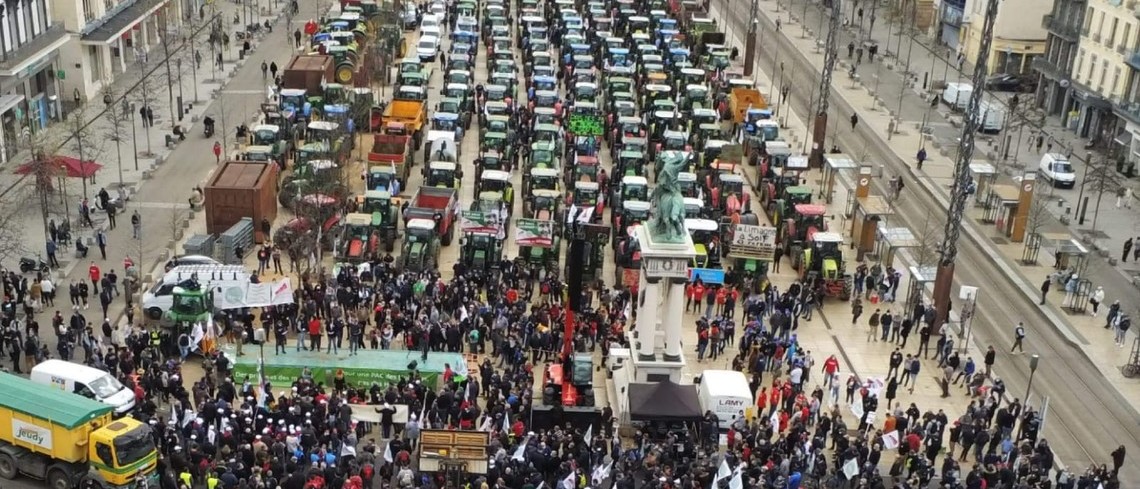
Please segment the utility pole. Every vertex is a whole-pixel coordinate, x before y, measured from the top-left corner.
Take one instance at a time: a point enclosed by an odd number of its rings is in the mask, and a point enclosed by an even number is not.
[[[752,19],[749,25],[746,41],[745,50],[745,54],[744,73],[745,77],[751,77],[753,74],[756,54],[758,21],[756,20],[758,15],[758,0],[752,0],[751,5],[749,18]]]
[[[987,0],[987,3],[976,64],[972,79],[975,90],[971,93],[963,123],[961,136],[959,141],[949,208],[945,228],[943,241],[940,247],[940,261],[935,280],[935,287],[933,299],[936,310],[935,328],[944,323],[948,316],[950,296],[954,275],[958,241],[967,197],[967,187],[971,177],[969,167],[975,147],[975,137],[979,119],[974,115],[978,113],[983,98],[988,59],[991,49],[994,26],[1000,0]]]
[[[831,11],[826,40],[825,62],[820,79],[819,90],[820,98],[813,130],[813,142],[809,160],[809,164],[814,168],[822,167],[824,155],[827,150],[825,146],[826,141],[830,92],[833,73],[838,56],[838,35],[842,13],[841,0],[832,0]]]

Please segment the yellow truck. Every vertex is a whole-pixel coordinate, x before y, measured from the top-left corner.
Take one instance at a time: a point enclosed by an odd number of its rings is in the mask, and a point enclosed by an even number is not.
[[[132,418],[113,419],[114,407],[80,395],[49,388],[17,376],[0,372],[0,426],[0,477],[10,480],[20,475],[47,481],[51,489],[68,489],[92,485],[105,489],[130,489],[160,486],[156,469],[158,456],[150,427]]]
[[[767,104],[759,90],[751,88],[733,88],[730,93],[729,99],[730,103],[730,109],[734,123],[743,123],[746,118],[747,109],[768,110]]]
[[[407,135],[412,137],[412,150],[419,148],[422,142],[423,131],[426,121],[426,103],[422,101],[396,99],[387,105],[382,116],[383,133],[397,135]]]

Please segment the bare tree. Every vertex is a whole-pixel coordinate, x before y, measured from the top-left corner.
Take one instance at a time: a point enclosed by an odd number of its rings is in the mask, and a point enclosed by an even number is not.
[[[1105,193],[1115,193],[1121,185],[1114,170],[1114,166],[1110,159],[1099,153],[1090,153],[1086,163],[1087,167],[1082,186],[1082,192],[1086,191],[1096,195],[1096,200],[1091,228],[1095,232],[1097,228],[1097,222],[1102,199]]]
[[[130,123],[131,109],[125,98],[119,94],[112,85],[107,85],[103,91],[103,99],[110,102],[105,110],[104,115],[108,124],[104,129],[104,138],[114,142],[117,159],[119,182],[120,187],[123,186],[123,164],[122,147],[124,142],[130,137],[127,133]]]
[[[915,266],[920,268],[932,266],[936,263],[940,257],[940,248],[942,240],[942,235],[943,225],[928,214],[923,222],[913,233],[916,240],[916,245],[911,250],[911,255],[915,263]]]
[[[27,244],[27,231],[21,217],[26,215],[30,209],[28,203],[36,201],[38,191],[32,186],[25,186],[0,197],[0,262],[8,262],[28,253]]]
[[[1026,264],[1036,264],[1041,243],[1041,234],[1044,227],[1052,217],[1049,208],[1050,202],[1044,191],[1047,184],[1042,180],[1036,180],[1033,198],[1027,215],[1026,228],[1029,238],[1025,240],[1022,262]]]
[[[104,147],[104,139],[99,136],[92,125],[98,115],[94,113],[89,104],[81,104],[69,114],[66,126],[68,137],[67,147],[79,156],[81,170],[90,161],[95,161],[101,158]],[[86,177],[82,178],[83,198],[89,197]]]
[[[131,99],[137,103],[139,107],[131,107],[131,116],[135,116],[136,110],[142,119],[144,112],[148,115],[156,109],[160,101],[156,92],[163,82],[161,75],[154,69],[157,65],[155,60],[148,56],[144,55],[141,66],[141,70],[144,74],[137,89],[131,93]],[[152,127],[149,120],[144,120],[143,124],[146,142],[145,156],[149,157],[153,155],[151,139],[150,135]]]
[[[187,210],[182,208],[182,204],[173,204],[170,209],[167,225],[169,232],[169,238],[171,243],[177,243],[184,235]]]

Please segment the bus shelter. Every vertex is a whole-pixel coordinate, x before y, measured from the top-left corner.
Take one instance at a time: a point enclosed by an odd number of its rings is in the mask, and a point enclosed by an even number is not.
[[[912,266],[908,268],[910,278],[909,280],[904,311],[913,311],[916,305],[923,302],[923,293],[926,285],[934,283],[937,273],[937,267],[931,266]]]
[[[834,189],[837,175],[844,171],[856,170],[858,167],[857,163],[850,157],[844,154],[827,154],[825,157],[825,164],[823,170],[823,175],[822,184],[820,187],[820,195],[828,205],[832,203],[835,191]]]
[[[862,261],[865,254],[874,251],[876,235],[876,230],[884,224],[883,219],[894,213],[888,201],[881,196],[875,195],[856,198],[856,205],[851,234],[852,242],[856,250],[856,261]]]
[[[992,193],[987,197],[988,203],[984,209],[982,221],[988,224],[992,224],[1006,237],[1010,237],[1013,231],[1014,217],[1017,215],[1020,197],[1020,190],[1016,187],[1000,184],[992,186]]]
[[[921,245],[909,228],[903,227],[888,227],[881,222],[877,232],[878,233],[877,248],[876,252],[879,256],[881,263],[888,267],[892,267],[895,253],[899,250],[905,248],[914,248]]]
[[[976,186],[974,196],[974,205],[977,207],[987,207],[989,202],[988,198],[991,194],[996,181],[997,174],[995,168],[992,164],[985,162],[974,162],[969,165],[971,177]]]

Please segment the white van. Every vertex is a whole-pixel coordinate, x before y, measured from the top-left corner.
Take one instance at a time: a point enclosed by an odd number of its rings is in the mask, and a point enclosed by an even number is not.
[[[147,318],[153,320],[161,320],[166,311],[173,305],[173,289],[181,282],[195,278],[204,289],[216,286],[222,286],[249,284],[251,279],[250,273],[241,265],[187,265],[176,267],[165,274],[161,281],[157,282],[143,294],[142,309]]]
[[[980,105],[980,109],[975,117],[978,124],[978,131],[991,134],[1000,132],[1004,127],[1006,112],[1005,107],[987,100],[983,100]]]
[[[963,111],[967,108],[973,89],[972,85],[968,83],[948,83],[942,93],[942,101],[948,105],[955,111]]]
[[[1065,155],[1054,153],[1048,153],[1043,155],[1039,165],[1039,173],[1055,188],[1073,188],[1075,185],[1076,177],[1075,172],[1070,162]]]
[[[50,359],[37,364],[31,371],[30,380],[40,384],[93,399],[115,407],[116,414],[125,414],[135,406],[135,396],[133,391],[122,384],[108,372],[87,366],[62,360]]]
[[[707,370],[702,373],[698,396],[703,411],[711,411],[718,417],[720,431],[726,431],[738,417],[743,416],[747,409],[754,408],[754,401],[749,383],[744,373],[738,371],[722,370]]]

